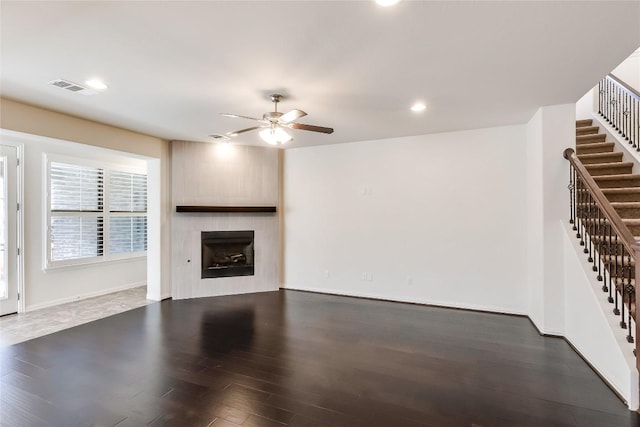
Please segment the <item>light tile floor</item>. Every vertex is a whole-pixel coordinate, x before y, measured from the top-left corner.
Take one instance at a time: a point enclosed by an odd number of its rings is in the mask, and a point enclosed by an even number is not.
[[[146,285],[126,290],[37,310],[0,317],[0,347],[6,346],[25,341],[75,326],[113,315],[155,302],[146,298]]]

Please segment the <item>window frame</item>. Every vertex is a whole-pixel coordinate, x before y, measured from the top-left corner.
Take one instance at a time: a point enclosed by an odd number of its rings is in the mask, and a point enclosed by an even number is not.
[[[143,258],[147,256],[147,250],[144,251],[110,254],[110,218],[117,217],[143,216],[147,218],[147,235],[148,233],[148,174],[145,168],[140,168],[84,158],[80,158],[48,153],[43,153],[43,186],[44,190],[43,211],[43,270],[93,265]],[[101,168],[103,172],[103,188],[102,211],[97,214],[93,212],[85,213],[81,212],[73,213],[72,216],[103,217],[103,236],[102,255],[62,260],[51,260],[51,253],[51,218],[56,215],[51,210],[51,162],[56,163],[63,163],[83,167]],[[146,211],[122,212],[110,212],[109,200],[111,171],[146,175],[147,179]]]

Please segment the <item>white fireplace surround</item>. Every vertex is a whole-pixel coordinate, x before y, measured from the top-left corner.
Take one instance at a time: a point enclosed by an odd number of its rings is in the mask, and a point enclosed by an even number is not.
[[[172,163],[172,198],[173,202],[172,225],[172,294],[174,299],[181,299],[278,290],[279,213],[212,213],[176,212],[176,206],[277,206],[278,200],[279,155],[277,149],[245,146],[228,146],[195,142],[171,141]],[[253,276],[244,276],[209,278],[201,278],[201,231],[231,231],[251,230],[255,232],[254,241],[255,271]]]

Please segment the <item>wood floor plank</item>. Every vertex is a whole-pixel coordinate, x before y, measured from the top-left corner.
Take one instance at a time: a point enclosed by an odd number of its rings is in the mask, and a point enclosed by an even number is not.
[[[283,290],[275,292],[157,303],[12,346],[0,349],[0,424],[13,427],[17,425],[65,427],[85,425],[243,427],[259,426],[338,427],[381,426],[486,427],[503,426],[610,427],[640,425],[638,415],[629,411],[563,339],[541,337],[526,318]]]

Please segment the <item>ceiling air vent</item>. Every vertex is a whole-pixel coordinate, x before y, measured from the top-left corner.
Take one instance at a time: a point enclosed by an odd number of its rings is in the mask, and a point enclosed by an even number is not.
[[[61,79],[50,81],[49,84],[72,92],[79,93],[85,95],[96,95],[98,92],[69,81]]]

